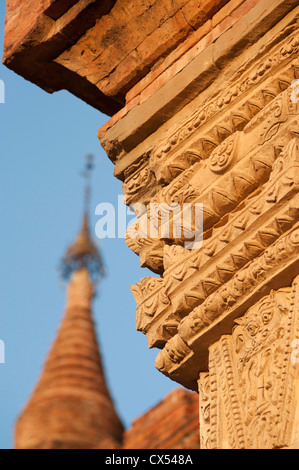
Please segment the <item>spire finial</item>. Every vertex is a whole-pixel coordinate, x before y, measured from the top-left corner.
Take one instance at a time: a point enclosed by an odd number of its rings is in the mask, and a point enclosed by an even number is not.
[[[86,156],[86,161],[84,170],[82,173],[83,178],[84,176],[85,182],[84,203],[84,211],[88,213],[89,211],[90,198],[91,188],[91,173],[94,168],[94,157],[91,153]]]
[[[94,243],[90,235],[89,226],[89,211],[91,187],[91,172],[94,167],[94,155],[88,154],[86,158],[85,170],[81,173],[85,180],[84,199],[84,209],[82,225],[81,229],[74,242],[68,249],[62,261],[61,268],[63,278],[68,279],[73,272],[84,267],[87,268],[93,281],[96,282],[104,275],[104,269],[102,259],[97,247]]]

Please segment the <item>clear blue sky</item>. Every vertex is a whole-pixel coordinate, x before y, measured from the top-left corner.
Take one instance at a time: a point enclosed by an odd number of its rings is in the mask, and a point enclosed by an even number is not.
[[[97,140],[97,130],[109,119],[67,92],[50,95],[0,65],[0,79],[4,80],[6,88],[6,104],[0,104],[0,218],[1,222],[0,239],[0,337],[6,344],[6,363],[0,365],[0,449],[12,448],[14,423],[36,384],[45,359],[56,333],[65,306],[65,290],[60,286],[57,266],[65,249],[77,233],[81,221],[83,184],[80,174],[86,153],[93,153],[96,157],[96,168],[93,174],[92,208],[102,201],[117,204],[117,198],[121,191],[121,183],[113,177],[113,166]],[[129,287],[151,272],[140,268],[139,258],[127,248],[124,240],[104,239],[100,243],[108,275],[100,286],[99,293],[94,305],[94,314],[108,383],[119,414],[126,426],[130,426],[131,421],[161,400],[168,392],[177,386],[155,369],[154,363],[158,350],[149,350],[145,336],[135,330],[135,302]],[[0,2],[0,49],[3,50],[4,0]],[[92,213],[92,228],[98,219]]]

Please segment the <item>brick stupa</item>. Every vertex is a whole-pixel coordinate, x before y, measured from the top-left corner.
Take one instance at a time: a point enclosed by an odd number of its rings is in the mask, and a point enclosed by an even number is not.
[[[92,316],[92,300],[94,293],[93,275],[96,266],[101,267],[101,260],[98,252],[89,235],[87,213],[85,213],[82,228],[74,243],[69,249],[65,258],[65,269],[71,277],[68,287],[66,310],[58,334],[47,359],[39,382],[27,405],[19,418],[16,426],[15,445],[16,449],[73,449],[116,448],[121,447],[123,427],[114,407],[106,382]]]

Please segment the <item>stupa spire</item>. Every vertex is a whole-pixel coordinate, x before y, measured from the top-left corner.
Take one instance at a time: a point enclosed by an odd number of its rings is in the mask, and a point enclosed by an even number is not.
[[[77,449],[116,448],[121,446],[123,427],[115,410],[106,382],[92,314],[92,301],[95,287],[93,277],[101,273],[102,259],[90,235],[88,224],[88,211],[85,205],[82,227],[75,241],[67,251],[63,262],[65,278],[70,278],[68,287],[65,313],[56,338],[46,361],[39,381],[26,407],[17,421],[15,439],[15,446],[19,449]]]
[[[84,199],[83,206],[83,216],[81,229],[72,245],[68,249],[62,261],[61,268],[63,278],[68,279],[72,273],[80,268],[85,267],[89,270],[91,277],[94,282],[98,281],[103,275],[104,271],[102,259],[98,249],[92,239],[89,227],[89,218],[91,186],[91,171],[94,169],[93,156],[88,154],[84,172],[82,173],[85,179]]]

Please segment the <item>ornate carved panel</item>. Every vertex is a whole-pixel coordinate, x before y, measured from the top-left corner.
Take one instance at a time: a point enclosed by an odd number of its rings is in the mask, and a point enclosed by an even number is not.
[[[201,448],[267,449],[286,447],[290,442],[293,429],[296,406],[296,381],[298,377],[298,366],[293,355],[293,340],[299,338],[299,290],[298,285],[299,277],[297,277],[291,286],[273,291],[250,308],[243,317],[235,320],[236,325],[231,335],[226,335],[210,347],[209,364],[209,373],[201,373],[199,382],[201,437]]]

